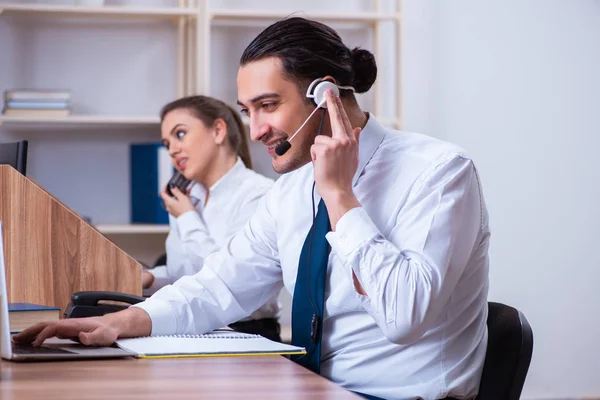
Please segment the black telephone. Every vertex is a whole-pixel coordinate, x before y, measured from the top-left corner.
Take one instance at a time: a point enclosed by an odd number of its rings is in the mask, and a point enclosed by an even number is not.
[[[166,187],[166,191],[172,198],[173,195],[170,188],[176,187],[183,193],[185,194],[188,187],[192,182],[192,181],[186,178],[178,171],[177,171],[169,181]]]
[[[71,301],[64,313],[64,318],[76,318],[98,316],[126,309],[131,305],[145,301],[144,297],[124,293],[105,291],[82,291],[73,293],[71,297]],[[114,304],[114,302],[123,303],[127,304]]]

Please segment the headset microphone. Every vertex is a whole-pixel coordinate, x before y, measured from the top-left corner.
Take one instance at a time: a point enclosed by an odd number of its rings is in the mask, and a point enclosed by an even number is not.
[[[304,121],[304,122],[292,136],[292,137],[282,143],[279,143],[275,149],[275,154],[281,156],[285,154],[292,146],[291,141],[302,129],[314,114],[327,100],[325,97],[310,114]]]
[[[291,141],[302,129],[318,109],[326,102],[326,98],[323,98],[321,101],[300,127],[289,139],[277,145],[275,149],[275,153],[279,156],[284,155],[291,147]]]
[[[276,146],[275,151],[275,152],[278,156],[282,156],[283,155],[291,148],[291,143],[287,140],[283,142]]]

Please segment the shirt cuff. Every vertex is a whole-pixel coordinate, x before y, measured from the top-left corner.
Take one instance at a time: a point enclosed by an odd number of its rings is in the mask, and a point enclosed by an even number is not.
[[[372,221],[366,212],[363,207],[356,207],[345,213],[339,220],[336,225],[336,231],[327,233],[326,237],[332,248],[340,259],[345,262],[349,255],[359,248],[364,243],[368,241],[380,233],[378,229]]]
[[[177,331],[177,319],[173,310],[168,303],[158,299],[149,298],[145,301],[131,306],[143,309],[151,318],[152,324],[151,336],[163,336],[172,334]]]
[[[154,280],[151,286],[147,289],[143,289],[143,296],[150,296],[152,295],[161,288],[167,285],[172,283],[169,278],[167,268],[166,266],[159,266],[152,269],[145,270],[150,273],[154,276]]]
[[[194,231],[200,229],[204,232],[209,232],[200,214],[195,210],[191,210],[182,214],[176,218],[176,224],[181,238],[184,240]]]

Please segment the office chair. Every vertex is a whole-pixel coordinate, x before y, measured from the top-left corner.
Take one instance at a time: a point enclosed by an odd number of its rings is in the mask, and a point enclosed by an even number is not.
[[[155,261],[153,267],[162,266],[167,264],[167,255],[166,253],[162,253]]]
[[[27,153],[28,145],[28,141],[24,140],[23,141],[8,143],[0,143],[0,164],[6,164],[10,165],[22,174],[26,176]]]
[[[477,400],[518,400],[521,393],[532,357],[533,343],[533,332],[523,313],[512,307],[499,303],[489,302],[487,323],[488,331],[488,346]]]

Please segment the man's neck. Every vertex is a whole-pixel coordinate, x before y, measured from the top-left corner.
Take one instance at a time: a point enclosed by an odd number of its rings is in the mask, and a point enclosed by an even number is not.
[[[360,107],[355,100],[351,101],[343,101],[343,105],[351,125],[354,128],[361,127],[359,128],[364,128],[368,120],[368,113],[363,112]]]
[[[368,121],[369,115],[368,113],[362,111],[358,105],[353,106],[349,106],[346,104],[344,104],[344,108],[353,129],[360,127],[361,129],[364,128]],[[331,128],[325,124],[323,134],[330,136],[332,135]],[[307,160],[308,163],[311,160]]]

